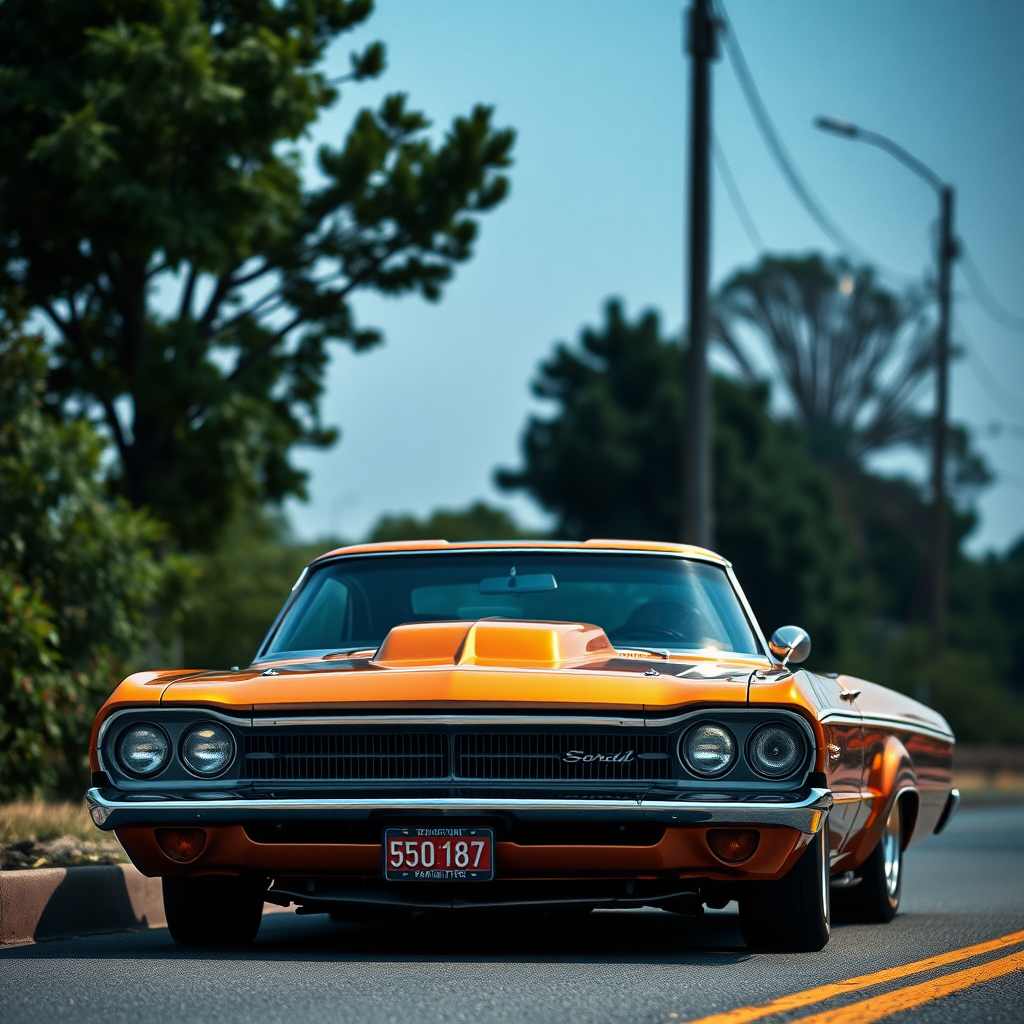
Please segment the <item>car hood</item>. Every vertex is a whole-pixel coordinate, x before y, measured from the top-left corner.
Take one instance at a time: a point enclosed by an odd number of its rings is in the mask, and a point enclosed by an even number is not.
[[[310,710],[452,708],[587,709],[637,712],[647,709],[666,709],[699,702],[745,702],[751,670],[767,668],[767,659],[704,651],[670,658],[639,651],[616,651],[600,627],[582,623],[554,623],[481,620],[477,622],[422,623],[396,626],[372,657],[324,657],[314,660],[263,662],[242,671],[164,675],[161,703],[213,706],[264,713]]]

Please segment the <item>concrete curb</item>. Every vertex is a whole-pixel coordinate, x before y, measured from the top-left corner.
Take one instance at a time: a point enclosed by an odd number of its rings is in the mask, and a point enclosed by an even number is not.
[[[118,865],[0,871],[0,946],[85,935],[166,927],[161,879],[145,877],[131,864]],[[294,908],[265,904],[263,914],[292,913]]]
[[[0,872],[0,945],[89,934],[166,926],[160,878],[146,878],[133,865],[57,868]]]

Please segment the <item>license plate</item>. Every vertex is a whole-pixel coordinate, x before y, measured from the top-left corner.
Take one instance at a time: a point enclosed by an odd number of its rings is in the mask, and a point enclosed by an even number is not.
[[[419,827],[387,828],[384,833],[384,875],[387,880],[443,881],[448,880],[471,881],[488,881],[494,878],[493,830],[487,828]]]

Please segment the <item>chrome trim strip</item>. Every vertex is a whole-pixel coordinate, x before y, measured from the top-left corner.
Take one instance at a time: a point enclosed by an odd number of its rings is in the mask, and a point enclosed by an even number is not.
[[[826,711],[818,720],[823,724],[833,723],[840,724],[869,726],[873,725],[893,729],[916,733],[934,738],[942,739],[951,743],[956,740],[952,732],[944,732],[937,727],[933,727],[923,723],[912,722],[902,718],[877,714],[855,715],[838,711]]]
[[[769,721],[773,718],[780,717],[792,718],[802,727],[810,744],[811,750],[816,752],[817,746],[813,730],[810,724],[802,715],[795,711],[770,705],[761,705],[736,702],[737,704],[717,703],[666,718],[649,717],[645,719],[649,728],[666,727],[673,727],[692,718],[699,717],[713,717],[717,714],[727,713],[732,714],[749,714]]]
[[[725,571],[735,594],[738,598],[757,640],[761,647],[761,656],[767,659],[771,665],[774,661],[770,656],[770,649],[761,627],[735,574],[732,563],[726,562]]]
[[[100,789],[91,788],[86,797],[91,816],[98,827],[106,831],[133,825],[204,823],[214,826],[262,818],[278,818],[310,812],[349,813],[361,818],[377,811],[434,813],[440,815],[509,812],[555,818],[617,815],[645,817],[653,813],[665,820],[680,818],[701,825],[779,825],[795,828],[808,835],[817,833],[834,801],[829,789],[813,788],[804,800],[790,803],[695,802],[634,799],[415,798],[363,798],[277,799],[111,801],[102,796]]]
[[[377,715],[361,716],[353,715],[263,718],[254,715],[248,724],[254,728],[299,726],[304,727],[326,725],[362,725],[371,726],[392,725],[429,726],[549,726],[645,728],[645,718],[627,718],[568,716],[525,716],[521,717],[488,715],[426,715]]]
[[[504,543],[490,546],[468,547],[450,547],[377,551],[362,551],[327,553],[313,560],[308,567],[325,564],[350,558],[366,558],[412,556],[430,556],[472,554],[500,555],[506,552],[540,554],[562,553],[573,555],[584,555],[593,553],[635,555],[672,558],[702,562],[720,567],[731,567],[732,563],[715,553],[686,552],[658,549],[644,549],[612,546],[604,547],[580,547],[567,545],[557,541],[542,545]]]
[[[863,790],[858,792],[833,792],[833,799],[835,803],[849,803],[875,799],[880,796],[884,796],[884,794],[876,794],[867,790]]]

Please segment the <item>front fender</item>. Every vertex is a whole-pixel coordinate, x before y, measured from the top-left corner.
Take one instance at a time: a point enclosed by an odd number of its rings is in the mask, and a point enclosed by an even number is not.
[[[895,736],[889,736],[881,751],[876,752],[870,764],[865,767],[864,785],[865,799],[870,799],[872,806],[866,821],[859,829],[851,851],[856,864],[862,863],[878,843],[894,803],[898,798],[903,801],[902,809],[905,816],[903,835],[904,849],[918,837],[914,836],[919,808],[919,797],[912,759],[904,744]]]

